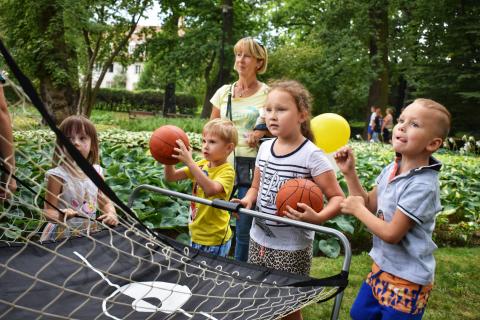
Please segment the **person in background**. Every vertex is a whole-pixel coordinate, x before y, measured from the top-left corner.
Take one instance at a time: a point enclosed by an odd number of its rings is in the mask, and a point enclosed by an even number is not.
[[[372,127],[372,140],[371,138],[370,142],[379,142],[381,137],[381,134],[382,120],[383,122],[381,109],[380,107],[376,107],[375,111],[375,115],[374,120]]]
[[[373,132],[373,128],[376,115],[376,111],[377,107],[374,105],[372,105],[370,111],[371,109],[371,114],[369,119],[369,123],[367,129],[367,141],[370,142],[372,138]]]
[[[175,181],[189,179],[193,180],[193,195],[198,197],[212,200],[216,199],[229,200],[233,189],[235,173],[233,167],[227,160],[228,156],[232,153],[238,140],[238,135],[234,125],[230,120],[222,119],[212,119],[203,127],[202,151],[204,158],[196,162],[192,159],[192,148],[188,149],[181,139],[177,140],[178,147],[174,149],[177,153],[172,156],[185,163],[185,167],[178,169],[173,165],[165,165],[165,177],[167,181]],[[229,255],[232,239],[232,232],[229,225],[230,215],[228,211],[192,202],[190,208],[190,218],[189,229],[191,237],[191,246],[199,250],[225,257]]]
[[[437,247],[432,239],[436,215],[441,209],[438,174],[442,165],[431,155],[441,147],[450,129],[451,115],[445,107],[435,101],[427,99],[417,99],[405,108],[393,130],[392,145],[397,156],[394,162],[385,167],[377,178],[375,187],[367,193],[361,185],[355,167],[355,161],[352,149],[348,147],[343,148],[334,155],[337,165],[344,175],[350,195],[341,204],[342,212],[357,217],[373,234],[373,245],[370,255],[373,260],[372,269],[362,286],[350,311],[351,319],[406,319],[419,320],[423,316],[433,284],[435,269],[435,259],[433,253]]]
[[[239,40],[234,47],[235,60],[234,67],[238,74],[238,80],[231,84],[225,85],[218,89],[210,101],[213,106],[210,119],[219,118],[232,120],[238,132],[238,144],[234,152],[234,160],[229,161],[235,165],[237,192],[238,199],[244,197],[251,184],[259,142],[262,137],[268,132],[262,114],[267,95],[268,86],[257,79],[257,75],[265,73],[267,69],[268,57],[266,48],[258,41],[251,37],[247,37]],[[236,238],[235,253],[235,260],[246,261],[248,256],[249,234],[253,217],[240,213],[236,222],[235,234]],[[229,108],[229,95],[231,103]]]
[[[1,160],[0,166],[5,170],[0,170],[0,200],[5,199],[15,192],[17,185],[16,180],[11,176],[15,171],[15,162],[13,138],[12,124],[2,84],[0,84],[0,162]],[[0,72],[0,78],[1,82],[6,82]]]
[[[382,126],[382,139],[384,143],[391,143],[391,134],[393,127],[393,121],[394,109],[390,107],[386,109],[386,115],[383,119]]]

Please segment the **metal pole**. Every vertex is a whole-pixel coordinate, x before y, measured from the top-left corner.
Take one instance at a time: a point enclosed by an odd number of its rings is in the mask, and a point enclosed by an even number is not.
[[[345,253],[342,267],[342,271],[349,272],[351,260],[351,247],[349,242],[345,235],[339,231],[332,228],[317,225],[289,219],[278,216],[267,214],[252,210],[239,207],[232,211],[236,211],[256,217],[273,221],[280,222],[299,227],[315,231],[320,233],[327,234],[337,237],[340,241]],[[232,207],[232,203],[225,201],[213,201],[182,193],[145,184],[136,187],[130,196],[128,202],[128,206],[131,207],[134,201],[142,190],[146,190],[195,202],[228,210]],[[343,296],[343,292],[340,292],[335,298],[331,319],[335,320],[338,319],[341,304]]]

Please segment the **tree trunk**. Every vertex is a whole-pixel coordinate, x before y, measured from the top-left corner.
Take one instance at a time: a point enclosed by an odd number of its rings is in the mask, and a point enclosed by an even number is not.
[[[39,29],[46,33],[50,33],[53,44],[46,54],[50,55],[55,62],[56,68],[54,69],[43,64],[38,69],[38,77],[40,81],[40,91],[41,97],[47,109],[54,119],[57,124],[61,123],[68,116],[74,114],[75,107],[78,97],[78,84],[75,83],[78,78],[77,69],[77,58],[75,50],[67,45],[65,38],[65,31],[63,21],[63,11],[61,6],[52,4],[45,7],[39,16]],[[57,73],[63,73],[61,76]]]
[[[40,78],[40,93],[43,101],[47,109],[54,120],[59,125],[64,119],[73,114],[75,114],[75,109],[77,92],[71,87],[67,85],[61,85],[61,86],[53,84],[50,77]]]
[[[167,83],[165,89],[163,105],[163,114],[165,118],[169,114],[175,114],[176,112],[176,102],[175,91],[176,87],[175,82],[170,82],[172,83]]]
[[[387,105],[388,101],[389,87],[388,56],[388,0],[384,0],[380,1],[376,1],[369,10],[369,16],[370,24],[373,28],[370,35],[369,46],[370,51],[369,54],[372,67],[376,75],[370,86],[366,111],[367,127],[371,113],[370,108],[374,105],[383,108]]]
[[[225,50],[230,50],[233,40],[233,26],[234,22],[233,7],[233,0],[222,0],[222,38],[219,57],[219,65],[218,72],[215,78],[215,81],[209,81],[206,77],[207,88],[201,115],[202,118],[206,118],[210,116],[212,106],[209,100],[218,88],[225,84],[230,82],[231,78],[230,74],[232,65],[232,58],[233,56],[230,51],[227,55]]]
[[[206,92],[204,98],[203,106],[201,116],[201,118],[209,118],[211,114],[212,106],[212,105],[209,100],[213,95],[215,92],[216,88],[215,84],[210,81],[210,74],[214,64],[216,57],[216,52],[213,52],[210,60],[204,72],[204,78],[206,85]]]
[[[201,118],[209,118],[211,114],[212,108],[212,104],[210,103],[210,99],[214,94],[218,88],[215,82],[207,82],[207,86],[206,93],[204,99],[203,107],[201,115]]]
[[[401,75],[399,79],[399,82],[397,88],[397,93],[396,100],[394,105],[395,109],[395,118],[398,118],[401,112],[401,110],[405,105],[405,101],[408,87],[407,86],[407,82],[403,75]]]

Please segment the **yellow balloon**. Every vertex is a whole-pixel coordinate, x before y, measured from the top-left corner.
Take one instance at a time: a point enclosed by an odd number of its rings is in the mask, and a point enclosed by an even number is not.
[[[313,118],[310,123],[311,129],[313,133],[316,145],[325,152],[328,153],[334,152],[347,143],[350,136],[350,127],[347,121],[340,115],[332,113],[324,113]]]

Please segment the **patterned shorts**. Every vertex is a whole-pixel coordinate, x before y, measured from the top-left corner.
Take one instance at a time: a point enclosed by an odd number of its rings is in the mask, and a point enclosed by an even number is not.
[[[273,269],[301,275],[309,276],[313,256],[311,243],[307,248],[293,251],[272,249],[262,246],[251,239],[250,238],[248,257],[248,262]]]
[[[395,276],[387,272],[382,271],[377,264],[373,263],[372,270],[367,277],[366,283],[372,288],[372,292],[376,299],[381,305],[392,308],[398,311],[412,315],[421,314],[426,307],[429,296],[433,286],[431,284],[423,286]]]

